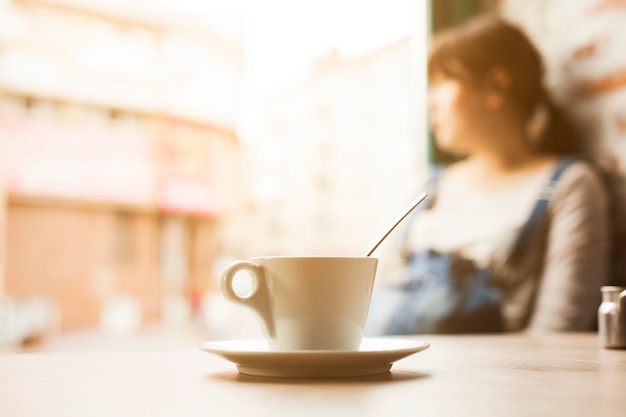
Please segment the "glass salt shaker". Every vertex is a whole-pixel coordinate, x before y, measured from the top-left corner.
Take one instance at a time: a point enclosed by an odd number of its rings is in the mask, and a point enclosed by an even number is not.
[[[608,348],[626,348],[626,287],[608,286],[601,287],[602,297],[602,302],[599,308],[598,315],[598,322],[599,338],[601,346]]]

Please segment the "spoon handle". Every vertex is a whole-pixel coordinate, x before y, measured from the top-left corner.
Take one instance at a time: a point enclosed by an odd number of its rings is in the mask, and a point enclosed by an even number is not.
[[[391,225],[377,242],[367,254],[366,256],[369,257],[378,247],[384,240],[395,228],[409,213],[427,197],[427,193],[421,193],[417,198],[412,201],[399,216]]]

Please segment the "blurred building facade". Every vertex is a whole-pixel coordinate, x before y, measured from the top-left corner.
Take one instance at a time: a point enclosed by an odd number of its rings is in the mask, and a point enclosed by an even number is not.
[[[181,314],[179,306],[191,304],[212,284],[212,264],[220,246],[218,218],[245,206],[247,184],[239,168],[241,151],[236,131],[239,84],[243,67],[240,28],[236,21],[224,26],[150,1],[0,0],[0,134],[5,188],[2,194],[3,245],[0,290],[16,297],[47,296],[59,307],[61,329],[74,330],[106,324],[116,326],[116,307],[129,300],[142,323]]]
[[[424,55],[426,48],[416,46],[414,38],[406,37],[366,55],[350,59],[343,58],[335,50],[317,61],[311,77],[302,83],[268,101],[263,107],[263,140],[259,141],[262,147],[253,154],[257,156],[257,170],[261,176],[257,190],[258,201],[262,202],[255,223],[263,229],[256,232],[266,237],[266,249],[278,253],[306,253],[332,255],[358,255],[367,251],[373,240],[414,196],[427,163],[425,112],[425,85],[413,86],[420,73],[411,63],[414,51]],[[280,160],[276,149],[281,149],[288,158]]]
[[[426,86],[424,58],[427,48],[427,15],[412,35],[361,57],[348,59],[334,52],[318,60],[309,79],[262,104],[259,117],[262,122],[252,141],[240,142],[238,135],[239,88],[244,69],[241,22],[181,12],[174,2],[143,0],[0,0],[0,132],[3,170],[4,250],[0,291],[16,297],[46,296],[59,307],[61,329],[70,331],[98,326],[121,331],[154,321],[183,319],[203,302],[199,299],[214,288],[216,275],[230,258],[275,254],[362,254],[418,190],[427,163]],[[211,320],[226,321],[222,310]]]

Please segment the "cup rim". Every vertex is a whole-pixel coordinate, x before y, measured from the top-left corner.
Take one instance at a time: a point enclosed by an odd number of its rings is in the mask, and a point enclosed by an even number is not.
[[[626,287],[622,286],[602,286],[601,289],[602,292],[617,291],[622,291],[626,290]]]

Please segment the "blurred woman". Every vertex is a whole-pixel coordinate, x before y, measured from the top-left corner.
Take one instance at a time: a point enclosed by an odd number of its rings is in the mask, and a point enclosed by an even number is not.
[[[407,255],[425,250],[462,255],[478,267],[491,271],[502,294],[501,309],[504,330],[571,331],[592,329],[600,299],[600,286],[606,282],[609,255],[608,240],[608,200],[601,175],[594,165],[579,157],[569,164],[552,190],[545,214],[533,234],[521,263],[512,269],[507,266],[507,261],[522,228],[559,162],[566,156],[583,156],[584,150],[575,130],[553,102],[543,83],[544,69],[540,54],[527,37],[518,27],[496,16],[481,16],[463,25],[436,34],[428,62],[431,125],[438,148],[461,159],[443,170],[437,182],[428,209],[420,211],[409,223],[403,250]]]

